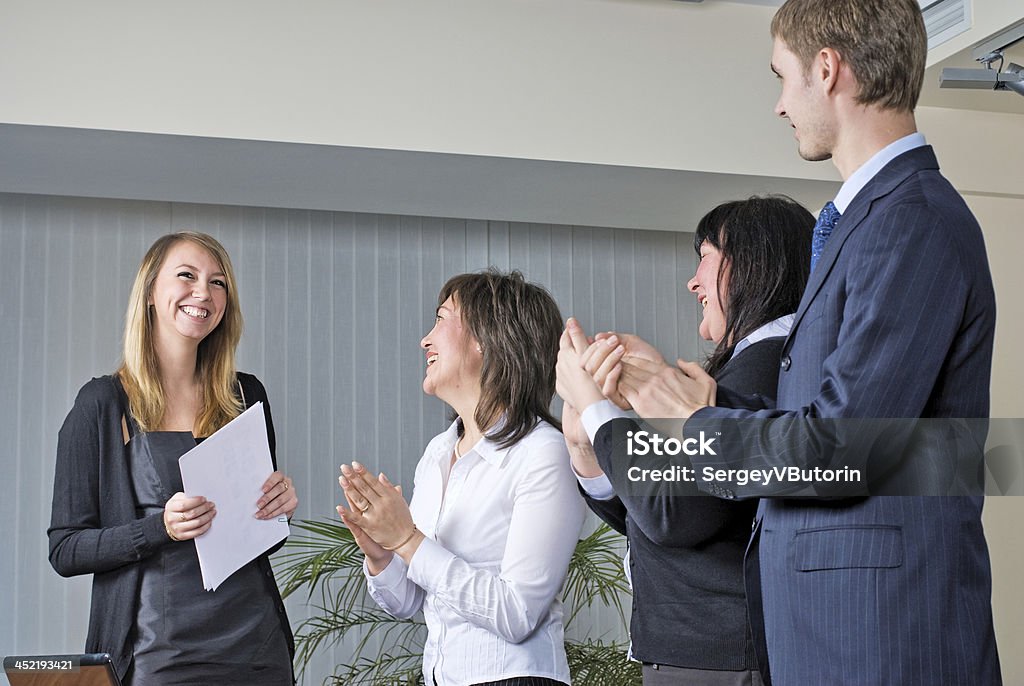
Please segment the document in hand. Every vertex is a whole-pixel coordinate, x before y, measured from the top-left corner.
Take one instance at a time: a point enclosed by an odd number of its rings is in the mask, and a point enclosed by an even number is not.
[[[209,530],[195,540],[205,590],[214,590],[233,573],[290,534],[286,517],[282,516],[274,520],[259,520],[254,517],[257,500],[263,495],[261,487],[273,470],[262,402],[258,402],[180,458],[179,465],[186,496],[200,495],[215,503],[217,513]]]

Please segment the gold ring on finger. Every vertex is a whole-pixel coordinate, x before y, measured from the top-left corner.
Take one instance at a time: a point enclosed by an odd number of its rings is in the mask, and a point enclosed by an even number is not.
[[[359,508],[361,512],[365,513],[366,512],[370,509],[371,505],[368,501],[364,506],[360,506]]]
[[[180,512],[179,514],[181,523],[182,522],[184,522],[188,521],[188,517],[185,512]]]

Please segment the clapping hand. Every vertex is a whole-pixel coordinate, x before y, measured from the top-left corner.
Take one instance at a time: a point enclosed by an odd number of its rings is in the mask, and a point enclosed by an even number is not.
[[[559,342],[559,351],[556,366],[556,391],[563,400],[581,412],[594,403],[604,399],[601,387],[584,368],[583,358],[591,347],[609,348],[606,343],[590,343],[574,318],[570,318]],[[618,361],[619,356],[611,348],[602,351],[605,357],[611,357],[611,366]]]
[[[385,549],[375,542],[357,523],[353,513],[359,510],[353,503],[356,491],[350,496],[349,491],[344,489],[348,482],[344,477],[339,477],[339,484],[342,485],[348,508],[338,505],[336,509],[343,522],[348,528],[352,534],[355,542],[365,555],[370,574],[375,576],[383,571],[388,565],[393,557],[394,553]]]
[[[339,478],[339,483],[343,489],[350,509],[338,506],[337,510],[345,522],[353,530],[353,535],[369,558],[372,553],[378,562],[391,557],[385,553],[397,552],[408,563],[424,536],[415,527],[409,507],[403,497],[401,487],[392,484],[384,474],[374,477],[359,462],[353,462],[351,466],[346,464],[341,465],[342,474]],[[365,535],[374,544],[365,546],[358,540]]]
[[[589,375],[602,395],[624,410],[633,409],[630,403],[620,391],[617,386],[623,365],[635,359],[644,360],[663,366],[667,366],[661,354],[651,345],[637,335],[612,332],[598,333],[593,340],[588,338],[576,319],[570,317],[563,335],[559,357],[559,383],[566,393],[580,401],[571,403],[581,411],[594,401],[593,396],[570,366],[573,361]],[[576,358],[565,352],[567,340],[571,342]],[[560,389],[559,395],[568,400]],[[587,389],[587,393],[583,394],[582,388]]]

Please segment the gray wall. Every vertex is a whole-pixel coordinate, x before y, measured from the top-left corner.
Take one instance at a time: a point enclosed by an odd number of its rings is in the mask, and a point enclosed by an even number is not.
[[[432,324],[437,292],[448,276],[489,266],[517,269],[550,289],[565,315],[575,314],[589,330],[616,329],[638,332],[668,354],[696,358],[702,348],[696,335],[697,305],[684,286],[695,267],[691,234],[380,215],[0,194],[0,466],[6,487],[0,501],[0,584],[0,651],[4,654],[76,652],[84,645],[90,578],[60,579],[47,563],[45,530],[48,525],[56,435],[79,387],[91,377],[110,372],[118,362],[125,304],[137,265],[152,239],[171,230],[196,229],[221,239],[234,259],[246,325],[239,356],[239,368],[259,375],[268,390],[278,435],[278,454],[282,467],[294,478],[301,500],[298,518],[330,516],[341,495],[334,479],[339,463],[357,458],[410,488],[415,465],[428,439],[446,427],[444,405],[420,391],[424,362],[417,343]],[[317,684],[344,655],[344,644],[319,658],[304,681]],[[589,620],[592,636],[619,636],[617,617],[602,611]],[[288,601],[293,626],[309,615],[300,598]]]

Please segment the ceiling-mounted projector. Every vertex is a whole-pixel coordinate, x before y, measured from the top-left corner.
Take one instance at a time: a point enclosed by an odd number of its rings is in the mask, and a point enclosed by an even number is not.
[[[972,53],[975,60],[986,66],[982,68],[944,68],[940,75],[940,88],[976,89],[986,90],[1011,90],[1024,96],[1024,67],[1013,63],[1003,67],[1004,58],[1003,51],[1024,38],[1024,20],[976,47]],[[995,70],[992,65],[998,62],[999,67]]]
[[[948,88],[994,90],[1012,90],[1024,96],[1024,67],[1011,63],[1001,71],[990,68],[973,69],[965,68],[943,68],[940,77],[940,88]]]

